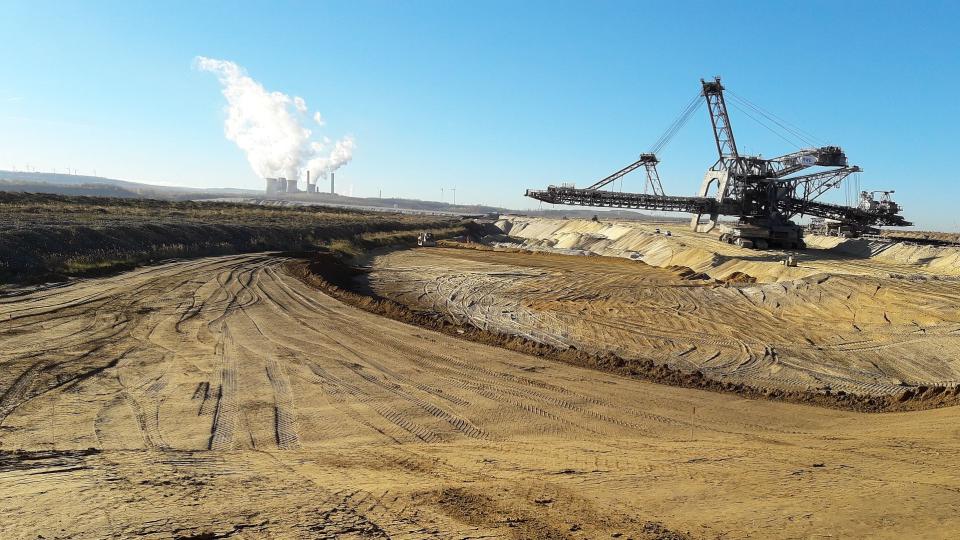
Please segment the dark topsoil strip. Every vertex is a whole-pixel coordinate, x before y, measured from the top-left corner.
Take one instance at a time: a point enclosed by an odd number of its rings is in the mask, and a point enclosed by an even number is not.
[[[308,260],[288,263],[289,271],[301,280],[348,304],[372,313],[410,324],[431,329],[455,337],[576,365],[614,373],[623,376],[672,386],[730,393],[749,399],[763,399],[861,412],[886,412],[930,409],[960,404],[960,387],[946,388],[941,386],[908,388],[899,394],[890,396],[873,396],[852,394],[843,392],[786,390],[763,388],[709,378],[701,372],[686,372],[646,359],[621,357],[611,353],[594,354],[572,348],[562,349],[529,340],[521,337],[482,330],[476,327],[455,325],[445,320],[441,314],[414,310],[389,298],[380,297],[365,287],[359,292],[356,277],[364,273],[363,269],[350,266],[336,253],[320,252]]]
[[[362,234],[425,230],[453,226],[457,220],[438,216],[411,216],[357,211],[316,206],[304,207],[274,207],[232,203],[204,202],[179,202],[142,199],[121,199],[0,192],[0,284],[29,284],[64,280],[69,277],[106,275],[162,260],[265,251],[311,250],[333,239],[349,239]]]

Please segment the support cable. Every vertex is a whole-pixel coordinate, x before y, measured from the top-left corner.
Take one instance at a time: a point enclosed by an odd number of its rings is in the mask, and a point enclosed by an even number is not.
[[[673,138],[689,120],[697,109],[702,101],[702,94],[698,93],[684,108],[680,114],[653,145],[649,152],[653,154],[658,154]]]
[[[744,105],[773,122],[786,131],[792,134],[805,143],[811,146],[822,146],[820,138],[815,136],[782,118],[727,89],[727,93]]]
[[[792,146],[800,150],[804,148],[794,140],[788,138],[759,119],[757,118],[749,112],[742,108],[734,101],[730,103],[733,107],[753,120]]]

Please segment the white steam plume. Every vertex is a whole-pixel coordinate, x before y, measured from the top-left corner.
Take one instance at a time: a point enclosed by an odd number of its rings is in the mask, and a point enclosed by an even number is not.
[[[307,163],[307,168],[310,172],[313,178],[327,178],[328,174],[338,169],[352,160],[353,151],[355,147],[355,142],[352,137],[348,136],[336,142],[336,143],[328,156],[319,156],[312,159]],[[318,144],[318,149],[322,150],[323,146]]]
[[[253,170],[261,177],[284,177],[290,179],[296,179],[308,168],[315,179],[318,175],[325,176],[350,161],[355,144],[351,136],[337,142],[329,155],[322,155],[329,141],[325,136],[322,143],[311,140],[312,131],[301,124],[309,111],[306,102],[300,96],[291,97],[283,93],[267,91],[260,83],[248,76],[244,69],[233,62],[198,56],[195,60],[196,69],[216,74],[222,86],[222,92],[227,101],[227,116],[224,129],[226,137],[244,151]],[[315,111],[313,119],[322,126],[322,115]]]

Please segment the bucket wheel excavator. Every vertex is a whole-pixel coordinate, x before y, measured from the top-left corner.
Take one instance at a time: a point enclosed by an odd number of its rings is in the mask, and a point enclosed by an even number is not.
[[[701,90],[648,153],[641,154],[640,159],[586,188],[579,189],[569,184],[550,186],[545,190],[527,190],[526,196],[548,203],[588,206],[685,212],[692,214],[691,228],[699,232],[708,232],[719,226],[721,240],[744,247],[798,249],[805,247],[802,227],[792,220],[804,215],[837,221],[857,231],[871,231],[880,226],[911,226],[900,214],[901,208],[884,191],[883,204],[864,202],[855,207],[816,201],[830,189],[839,187],[848,176],[862,170],[857,165],[850,165],[843,150],[836,146],[811,147],[770,159],[743,154],[739,151],[730,121],[723,86],[718,76],[712,80],[701,80]],[[659,162],[656,155],[688,121],[701,103],[706,103],[719,159],[706,171],[699,193],[693,197],[669,196],[664,193],[656,166]],[[601,189],[642,166],[646,172],[645,193],[625,193]],[[735,223],[720,224],[720,216],[736,217]],[[800,174],[814,166],[817,171]],[[754,112],[766,115],[761,109],[755,107]]]

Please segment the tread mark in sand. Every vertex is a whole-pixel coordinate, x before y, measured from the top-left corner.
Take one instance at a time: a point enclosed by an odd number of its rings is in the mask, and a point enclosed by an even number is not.
[[[378,402],[361,389],[334,376],[313,362],[308,362],[308,368],[320,379],[320,383],[332,387],[332,393],[344,393],[349,395],[358,402],[372,409],[382,417],[424,442],[435,442],[440,439],[435,433],[403,417],[396,411]],[[366,422],[362,422],[366,425],[371,426]]]
[[[266,366],[267,376],[273,388],[275,400],[275,432],[277,445],[281,449],[295,449],[300,447],[300,442],[297,427],[296,412],[293,395],[287,375],[283,367],[274,359]]]
[[[194,400],[198,399],[202,400],[198,408],[197,416],[201,416],[205,414],[210,414],[211,411],[210,400],[211,389],[210,382],[206,381],[200,382],[192,397]]]
[[[387,382],[364,372],[348,361],[340,361],[341,365],[352,371],[365,380],[418,407],[424,410],[430,414],[447,422],[458,431],[470,437],[477,438],[485,438],[483,431],[474,425],[470,421],[429,402],[411,394],[400,385]],[[369,363],[376,368],[399,380],[405,380],[406,378],[361,355],[355,350],[321,331],[305,321],[286,312],[287,317],[294,319],[302,325],[326,336],[358,358]],[[343,381],[338,379],[340,385],[344,385]],[[352,387],[359,391],[359,387]],[[435,392],[429,391],[432,395]]]
[[[217,352],[220,375],[220,382],[217,402],[209,445],[210,450],[227,450],[233,447],[233,438],[237,420],[237,414],[239,409],[237,401],[237,382],[236,369],[232,355],[227,355],[225,342],[229,337],[228,327],[224,324],[220,339],[217,345]]]

